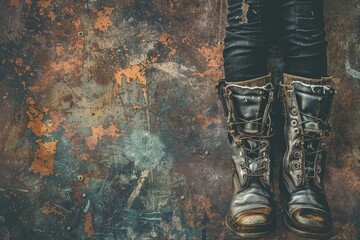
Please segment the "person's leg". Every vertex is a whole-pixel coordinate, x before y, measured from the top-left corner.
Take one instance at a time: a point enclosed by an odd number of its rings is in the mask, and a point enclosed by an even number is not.
[[[270,146],[269,140],[272,134],[270,111],[274,95],[274,88],[267,70],[267,46],[263,23],[269,0],[228,0],[229,12],[228,18],[229,26],[226,33],[224,56],[225,80],[219,81],[217,88],[218,94],[223,103],[225,113],[228,123],[228,132],[235,171],[233,178],[234,193],[231,202],[229,212],[226,218],[227,227],[238,235],[245,238],[254,238],[267,237],[275,228],[275,209],[272,197],[270,175],[270,160],[269,156]]]
[[[268,74],[267,65],[268,39],[268,27],[266,26],[268,23],[268,8],[269,0],[228,0],[228,26],[226,29],[225,46],[223,54],[225,75],[226,81],[233,82],[247,80],[260,77]]]
[[[331,234],[331,218],[323,187],[323,182],[326,159],[324,138],[328,133],[330,128],[328,122],[334,91],[331,77],[327,77],[326,45],[323,18],[323,0],[282,0],[286,54],[285,59],[285,73],[281,86],[285,117],[285,135],[287,146],[282,165],[282,178],[280,182],[283,196],[284,222],[289,229],[297,234],[313,238],[328,238]]]
[[[283,19],[285,43],[285,67],[284,72],[287,74],[311,78],[319,78],[327,76],[327,43],[325,37],[323,7],[323,0],[282,0],[282,10],[281,8]]]

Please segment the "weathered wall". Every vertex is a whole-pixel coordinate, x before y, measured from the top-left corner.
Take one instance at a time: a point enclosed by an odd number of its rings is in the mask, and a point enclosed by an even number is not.
[[[225,229],[224,218],[230,201],[232,167],[226,135],[225,120],[214,90],[215,81],[223,75],[221,55],[226,13],[226,0],[125,0],[118,1],[74,0],[59,1],[49,0],[2,0],[0,11],[0,164],[0,239],[236,239]],[[360,0],[327,0],[326,5],[326,27],[329,43],[329,74],[336,76],[338,92],[334,104],[331,120],[333,128],[326,180],[327,193],[334,220],[335,239],[360,239],[360,191],[357,185],[360,177],[360,147],[359,142],[360,120],[360,54]],[[277,77],[281,72],[281,49],[272,47],[270,67]],[[270,239],[298,239],[285,229],[280,220],[280,212],[278,208],[278,229]],[[281,133],[275,138],[274,147],[281,155]],[[275,157],[275,175],[278,171],[279,157]],[[278,196],[277,181],[274,177],[275,189]]]

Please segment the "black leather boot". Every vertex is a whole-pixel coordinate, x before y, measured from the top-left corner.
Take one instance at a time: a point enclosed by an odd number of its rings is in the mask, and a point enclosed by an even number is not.
[[[227,82],[224,80],[219,81],[216,88],[223,105],[228,124],[228,135],[231,146],[232,158],[235,168],[235,172],[233,178],[234,191],[229,212],[226,218],[226,223],[228,228],[240,237],[251,238],[258,238],[268,236],[275,228],[275,209],[272,198],[270,175],[270,163],[269,152],[270,148],[269,139],[272,135],[270,111],[273,99],[274,91],[270,75],[248,81],[234,82]]]
[[[325,141],[326,137],[331,130],[327,122],[329,117],[333,97],[335,90],[331,87],[332,81],[330,77],[319,79],[313,79],[305,78],[284,74],[283,84],[280,84],[285,113],[285,137],[287,145],[287,149],[283,159],[280,184],[282,195],[283,219],[286,226],[293,232],[299,235],[314,238],[319,238],[323,239],[331,236],[332,230],[332,222],[330,213],[323,186],[323,182],[326,156],[325,153]]]

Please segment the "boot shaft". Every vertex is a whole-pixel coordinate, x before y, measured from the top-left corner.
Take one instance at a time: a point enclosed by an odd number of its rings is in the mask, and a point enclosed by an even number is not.
[[[270,75],[248,81],[236,82],[232,82],[220,81],[217,87],[218,95],[222,102],[225,115],[227,119],[229,141],[231,142],[232,157],[235,167],[236,173],[234,176],[235,191],[239,191],[239,189],[244,189],[254,183],[264,185],[270,188],[270,161],[269,156],[270,146],[269,139],[272,133],[270,112],[274,93],[274,88],[272,84]]]
[[[252,136],[250,135],[267,135],[271,127],[270,108],[273,100],[274,88],[271,82],[271,76],[269,75],[263,77],[251,80],[238,82],[227,82],[224,80],[219,81],[216,87],[217,92],[223,106],[225,117],[227,117],[228,121],[229,134],[233,137],[236,135]]]
[[[285,120],[285,136],[287,145],[287,149],[283,161],[283,172],[284,180],[289,191],[293,191],[299,187],[309,184],[322,188],[322,182],[326,160],[325,151],[325,138],[330,132],[328,121],[334,93],[331,78],[311,79],[298,77],[285,74],[281,87],[282,99],[284,104]]]

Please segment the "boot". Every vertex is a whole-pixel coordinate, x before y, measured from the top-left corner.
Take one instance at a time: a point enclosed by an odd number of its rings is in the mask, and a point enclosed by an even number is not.
[[[271,76],[270,75],[251,80],[238,82],[227,82],[224,80],[219,81],[216,88],[223,105],[224,111],[228,126],[228,135],[231,146],[232,158],[234,164],[235,170],[233,177],[233,183],[234,191],[229,211],[226,218],[226,224],[229,229],[240,237],[249,238],[258,238],[267,236],[275,230],[275,209],[272,198],[270,175],[270,163],[269,152],[270,148],[269,139],[272,135],[271,120],[270,113],[274,92],[274,88],[271,82]]]
[[[280,84],[286,119],[284,131],[287,148],[283,159],[282,168],[280,176],[280,189],[282,193],[283,220],[288,229],[299,235],[314,238],[325,238],[331,236],[332,222],[330,213],[323,186],[323,182],[326,158],[325,151],[326,144],[325,140],[330,131],[328,123],[329,115],[333,97],[335,90],[331,87],[332,81],[330,77],[319,79],[313,79],[305,78],[284,74],[283,84]]]

